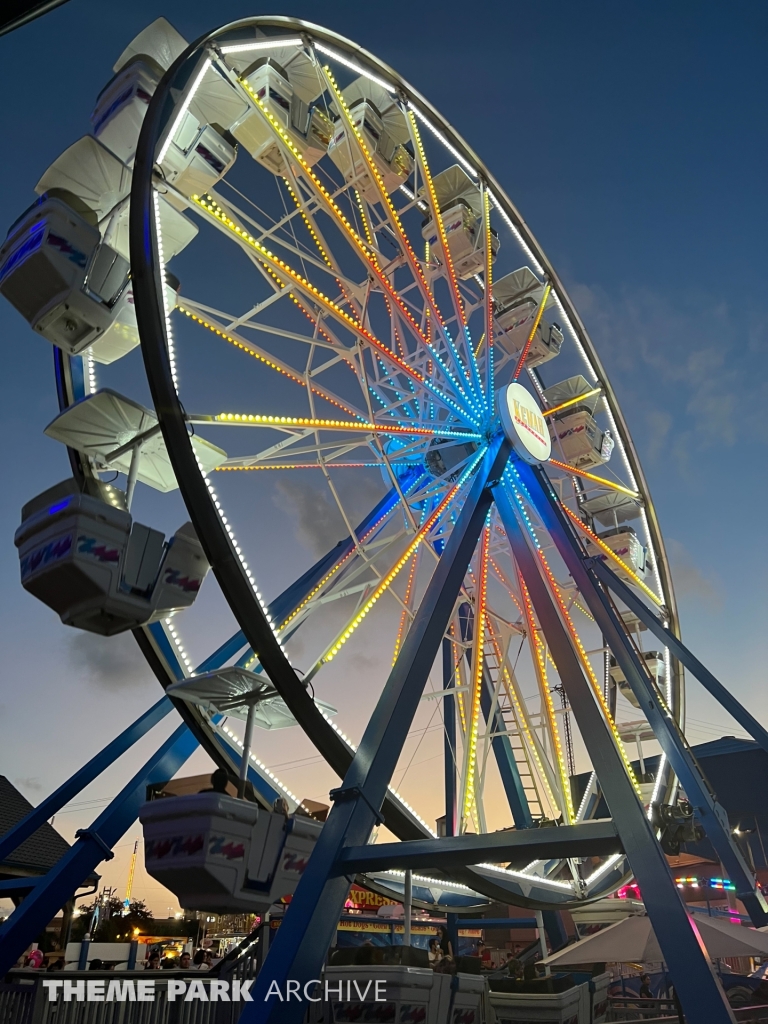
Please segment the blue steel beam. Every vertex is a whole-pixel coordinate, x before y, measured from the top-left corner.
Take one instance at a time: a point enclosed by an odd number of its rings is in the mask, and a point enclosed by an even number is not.
[[[112,857],[111,849],[136,819],[141,805],[145,800],[147,786],[171,778],[197,747],[197,741],[186,725],[181,725],[166,741],[97,818],[89,828],[78,833],[76,841],[45,877],[45,884],[36,886],[0,929],[0,978],[12,967],[19,955],[35,938],[101,862]]]
[[[666,860],[629,777],[605,718],[582,668],[572,640],[565,627],[539,568],[539,562],[522,530],[514,507],[502,483],[494,488],[495,501],[518,567],[522,574],[592,763],[597,773],[610,811],[634,874],[641,889],[647,911],[690,1024],[733,1024],[735,1019],[703,948],[697,931],[687,914]]]
[[[768,751],[768,732],[733,695],[657,617],[645,603],[598,557],[585,562],[605,586],[613,590],[616,595],[647,627],[657,638],[699,681],[705,688],[764,750]]]
[[[500,478],[508,457],[509,445],[499,434],[490,443],[471,484],[463,506],[353,760],[340,788],[333,793],[333,806],[253,990],[253,1003],[246,1005],[240,1024],[297,1024],[304,1019],[305,1007],[301,1002],[284,1003],[267,995],[274,981],[283,992],[289,979],[302,985],[318,977],[347,896],[351,878],[334,875],[335,866],[345,846],[366,844],[378,820],[387,790],[450,619],[471,558],[491,504],[490,484]]]
[[[0,881],[0,897],[5,896],[21,894],[25,894],[36,887],[40,883],[44,882],[47,876],[24,877],[20,877],[7,879]]]
[[[534,861],[556,857],[565,859],[607,855],[624,852],[612,820],[597,820],[571,825],[480,834],[467,834],[454,837],[348,847],[340,854],[335,873],[346,875],[371,871],[416,869],[429,868],[445,870],[490,861],[494,863],[509,862],[514,869]]]
[[[550,535],[642,709],[673,770],[679,779],[726,871],[736,887],[737,894],[744,904],[756,928],[768,924],[768,907],[754,876],[732,836],[726,812],[718,803],[675,722],[649,677],[598,579],[584,563],[578,542],[550,486],[541,473],[520,466],[520,476],[546,529]]]
[[[66,782],[10,829],[0,836],[0,862],[4,861],[12,851],[37,831],[49,819],[93,781],[120,756],[168,714],[174,708],[168,697],[163,697],[88,762]]]
[[[442,644],[442,668],[444,696],[443,701],[444,739],[444,778],[445,800],[445,830],[448,837],[456,834],[457,814],[457,760],[455,696],[448,691],[455,689],[455,668],[451,640],[444,638]]]

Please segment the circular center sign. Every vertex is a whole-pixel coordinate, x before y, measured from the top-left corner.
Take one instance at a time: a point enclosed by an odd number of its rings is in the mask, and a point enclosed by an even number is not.
[[[523,386],[517,383],[512,383],[498,392],[498,406],[503,427],[508,438],[517,454],[527,462],[533,464],[547,461],[551,453],[551,440],[547,424],[535,399]]]

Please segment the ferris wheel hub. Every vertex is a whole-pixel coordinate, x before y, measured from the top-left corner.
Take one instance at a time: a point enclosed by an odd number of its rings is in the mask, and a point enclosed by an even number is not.
[[[534,397],[523,386],[516,382],[512,382],[497,392],[497,402],[504,431],[514,450],[525,462],[536,465],[547,461],[550,457],[552,444],[550,434],[540,408]]]

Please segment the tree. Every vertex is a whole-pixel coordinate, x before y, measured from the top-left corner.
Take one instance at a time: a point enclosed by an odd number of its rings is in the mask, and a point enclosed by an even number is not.
[[[104,900],[97,900],[79,907],[79,915],[73,923],[72,934],[72,941],[81,941],[90,930],[96,905],[100,905],[99,918],[94,931],[91,935],[91,940],[103,942],[127,941],[133,938],[135,929],[146,934],[150,922],[154,920],[152,912],[141,899],[130,902],[127,914],[123,902],[114,897]]]

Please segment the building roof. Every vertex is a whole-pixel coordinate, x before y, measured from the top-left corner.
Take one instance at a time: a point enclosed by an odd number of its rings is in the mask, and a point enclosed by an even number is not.
[[[57,831],[49,824],[45,823],[28,839],[13,851],[0,864],[0,875],[33,875],[46,873],[70,849],[69,845]],[[33,810],[33,806],[6,777],[0,775],[0,834],[5,833]]]
[[[697,759],[726,755],[754,752],[762,749],[754,740],[739,738],[732,736],[724,736],[719,739],[696,745],[692,749]]]

